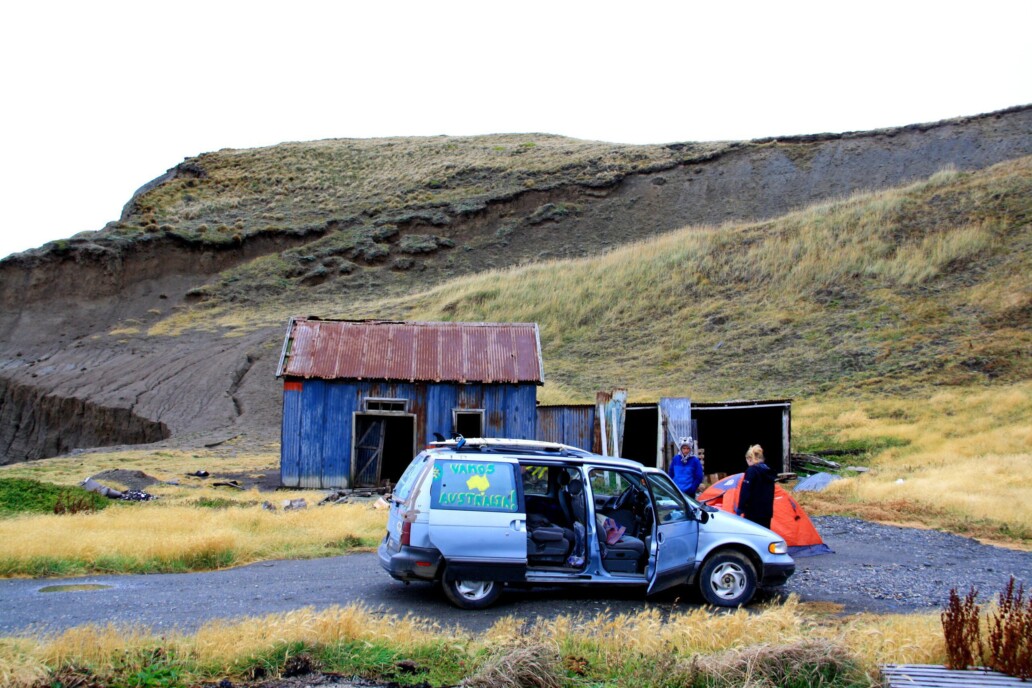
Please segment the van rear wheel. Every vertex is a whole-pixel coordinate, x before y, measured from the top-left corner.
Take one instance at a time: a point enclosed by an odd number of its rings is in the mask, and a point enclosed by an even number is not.
[[[473,610],[486,608],[492,605],[499,598],[502,588],[502,583],[495,581],[483,581],[452,579],[446,574],[443,581],[443,589],[446,596],[453,604],[460,608]]]

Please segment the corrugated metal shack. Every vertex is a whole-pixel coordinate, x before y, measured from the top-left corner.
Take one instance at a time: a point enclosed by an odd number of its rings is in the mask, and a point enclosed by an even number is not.
[[[534,439],[537,434],[536,388],[544,382],[539,330],[536,324],[350,321],[292,318],[288,327],[276,376],[283,379],[283,415],[281,437],[281,482],[284,486],[318,488],[377,486],[387,481],[396,482],[417,451],[438,434],[448,438],[459,432],[468,437],[499,437]]]
[[[599,453],[614,454],[613,447],[620,456],[636,460],[646,465],[665,468],[677,450],[680,437],[691,436],[704,459],[707,474],[721,473],[732,474],[745,471],[744,454],[751,444],[764,446],[766,462],[779,473],[790,466],[791,421],[791,399],[745,400],[699,403],[686,398],[661,398],[658,403],[619,403],[621,390],[611,393],[599,393],[596,404],[538,406],[538,439],[561,442]],[[602,442],[603,426],[608,440],[604,448]]]

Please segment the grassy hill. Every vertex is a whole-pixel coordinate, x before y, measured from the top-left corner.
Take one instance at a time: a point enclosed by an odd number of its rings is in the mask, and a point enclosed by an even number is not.
[[[964,385],[1032,378],[1028,353],[1032,339],[1032,250],[1032,157],[971,173],[943,171],[928,180],[902,188],[821,204],[768,222],[714,227],[689,227],[592,258],[551,261],[456,279],[422,293],[401,298],[348,301],[307,296],[303,312],[343,318],[364,317],[458,320],[534,321],[541,325],[547,380],[544,397],[550,401],[589,399],[600,388],[627,384],[634,399],[686,393],[697,398],[799,396],[872,390],[886,395],[939,385]],[[154,333],[188,329],[200,319],[242,329],[281,321],[298,310],[298,302],[270,300],[258,308],[201,307],[157,324]],[[253,264],[229,276],[254,270]]]
[[[962,384],[1029,379],[1032,367],[1028,354],[1032,340],[1032,157],[976,173],[943,172],[920,184],[820,205],[768,222],[738,226],[686,228],[657,239],[615,250],[601,258],[553,262],[458,280],[400,302],[390,311],[406,317],[428,319],[536,321],[541,324],[548,377],[580,396],[612,384],[629,384],[633,396],[686,392],[701,396],[810,395],[833,389],[869,388],[885,393],[933,384]]]

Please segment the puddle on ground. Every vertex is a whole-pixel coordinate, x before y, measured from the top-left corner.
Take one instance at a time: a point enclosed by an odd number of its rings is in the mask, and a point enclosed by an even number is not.
[[[58,585],[46,586],[39,589],[39,592],[47,593],[52,592],[64,592],[85,591],[109,589],[114,586],[99,584],[70,584],[66,585]]]

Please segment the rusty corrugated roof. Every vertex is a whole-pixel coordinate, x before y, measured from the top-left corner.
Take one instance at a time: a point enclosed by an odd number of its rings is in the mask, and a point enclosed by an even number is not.
[[[277,376],[330,379],[375,379],[409,381],[511,383],[544,383],[539,333],[536,323],[475,323],[364,321],[339,321],[296,318],[290,321]]]

